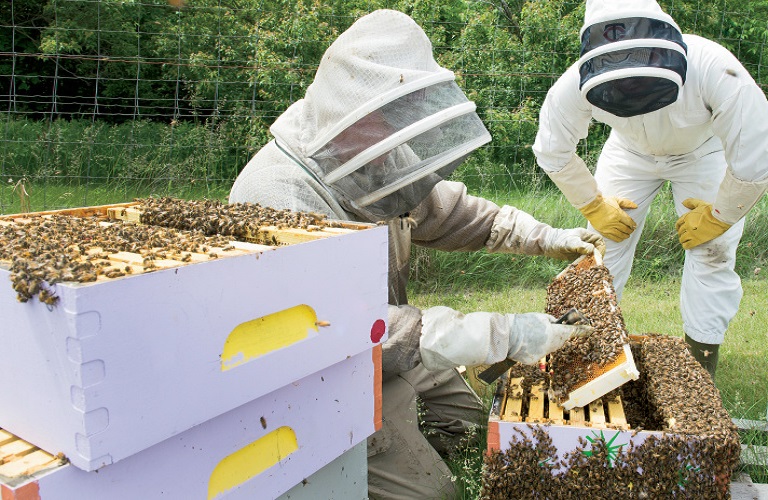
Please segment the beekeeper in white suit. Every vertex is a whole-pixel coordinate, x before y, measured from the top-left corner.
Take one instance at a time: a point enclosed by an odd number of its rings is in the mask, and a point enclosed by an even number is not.
[[[390,238],[388,339],[383,346],[383,428],[368,440],[370,498],[451,498],[454,488],[450,471],[436,451],[486,418],[479,399],[456,371],[457,366],[493,363],[509,357],[530,364],[559,347],[572,335],[582,334],[589,328],[554,324],[552,317],[541,313],[509,314],[478,312],[463,314],[443,306],[423,310],[407,305],[406,291],[411,244],[452,251],[481,250],[532,254],[570,260],[603,246],[602,237],[585,229],[557,230],[510,206],[499,207],[490,201],[467,195],[464,184],[443,180],[473,151],[492,139],[451,73],[434,62],[430,40],[410,17],[395,11],[381,9],[358,20],[331,45],[322,58],[314,80],[303,97],[278,118],[270,129],[275,138],[254,156],[234,182],[230,202],[257,202],[265,206],[323,213],[334,219],[388,223]],[[420,418],[435,438],[428,441],[419,430]],[[417,415],[416,396],[424,403],[425,415]]]
[[[540,125],[533,149],[541,166],[566,197],[608,241],[604,262],[614,276],[614,285],[619,296],[628,279],[636,247],[651,203],[666,181],[670,183],[678,218],[676,227],[685,255],[680,301],[685,337],[693,356],[714,376],[720,346],[729,323],[737,311],[742,295],[740,279],[734,270],[736,249],[743,232],[745,214],[757,203],[768,187],[768,103],[763,92],[733,55],[717,43],[692,35],[683,35],[674,21],[654,0],[587,0],[580,59],[560,77],[547,94],[540,115]],[[577,142],[586,137],[591,118],[612,127],[597,163],[594,176],[576,153]]]

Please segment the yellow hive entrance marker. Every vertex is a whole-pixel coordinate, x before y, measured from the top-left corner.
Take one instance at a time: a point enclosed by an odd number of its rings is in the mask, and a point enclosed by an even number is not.
[[[221,357],[221,371],[226,371],[260,356],[303,340],[309,336],[309,330],[318,331],[318,321],[315,311],[307,305],[300,305],[246,322],[236,326],[226,339]]]
[[[298,444],[295,432],[289,427],[283,426],[227,456],[218,463],[210,476],[208,488],[208,500],[212,499],[258,475],[270,467],[276,464],[298,449]]]

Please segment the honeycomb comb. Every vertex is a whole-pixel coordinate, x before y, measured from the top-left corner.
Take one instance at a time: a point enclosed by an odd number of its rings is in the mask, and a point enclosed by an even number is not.
[[[630,380],[638,379],[639,373],[635,365],[629,345],[629,336],[617,301],[612,279],[599,254],[580,257],[555,277],[547,289],[546,312],[554,316],[559,316],[569,309],[575,308],[588,318],[595,331],[587,337],[570,339],[559,351],[553,352],[549,359],[550,381],[550,398],[557,401],[566,410],[587,405]]]

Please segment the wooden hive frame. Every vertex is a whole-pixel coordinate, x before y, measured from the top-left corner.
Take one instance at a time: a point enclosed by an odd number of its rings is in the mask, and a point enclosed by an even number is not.
[[[600,293],[607,301],[612,311],[603,311],[603,313],[613,316],[615,321],[621,324],[626,342],[617,349],[615,356],[605,364],[586,363],[581,360],[569,360],[565,363],[559,363],[556,369],[565,370],[574,373],[586,374],[579,383],[571,387],[565,397],[561,397],[560,403],[564,409],[569,410],[579,407],[585,407],[630,380],[638,380],[639,372],[635,365],[629,343],[629,338],[620,315],[618,306],[611,283],[601,283],[603,289]],[[575,274],[582,273],[590,268],[602,266],[602,256],[596,251],[593,255],[580,257],[555,277],[553,283],[563,279],[568,274]],[[576,305],[568,303],[553,304],[561,309],[557,311],[547,311],[556,315]],[[552,297],[548,294],[548,309],[552,308]],[[589,317],[590,312],[577,307],[581,312]],[[579,291],[571,290],[571,296],[577,296]],[[596,331],[593,335],[599,335],[601,331]]]
[[[531,384],[524,384],[524,377],[503,378],[499,381],[499,388],[494,398],[493,408],[500,421],[511,422],[523,422],[539,424],[548,424],[609,429],[629,430],[631,426],[627,422],[620,395],[608,399],[602,397],[593,401],[584,407],[573,407],[569,411],[550,397],[542,380]]]
[[[180,252],[165,258],[152,258],[150,264],[144,256],[138,253],[122,251],[108,253],[92,260],[95,264],[106,264],[105,271],[111,268],[116,269],[123,269],[130,268],[130,274],[140,274],[160,269],[171,268],[199,262],[204,262],[221,257],[231,257],[260,251],[271,250],[269,246],[233,241],[226,247],[210,247],[208,253],[188,252]],[[78,210],[55,212],[46,212],[9,216],[3,216],[0,220],[0,226],[4,226],[29,223],[34,217],[52,217],[56,215],[65,215],[79,217],[99,216],[101,214],[89,210],[83,211]],[[102,247],[94,247],[88,250],[87,255],[98,255],[104,253]],[[103,281],[112,279],[105,273],[98,275],[96,281]],[[0,259],[0,263],[10,266],[10,261]],[[104,226],[111,224],[108,220],[99,223]],[[158,252],[163,248],[157,248]]]
[[[370,224],[366,224],[350,222],[335,221],[333,227],[329,226],[317,225],[310,226],[306,229],[293,227],[263,226],[254,233],[249,232],[244,239],[248,242],[256,244],[273,245],[287,245],[311,241],[331,236],[345,234],[370,227]],[[121,206],[107,207],[106,215],[109,219],[140,223],[143,211],[140,203],[136,202]]]
[[[27,480],[31,475],[63,465],[67,462],[62,456],[55,456],[27,442],[0,427],[0,483],[12,484]]]
[[[289,227],[263,226],[254,234],[249,234],[244,241],[231,240],[227,247],[210,247],[207,253],[191,252],[178,252],[163,258],[153,258],[149,264],[145,256],[137,253],[123,251],[110,253],[102,258],[94,259],[93,263],[100,263],[115,269],[130,269],[130,274],[139,274],[160,269],[177,267],[192,263],[204,262],[221,257],[229,257],[273,249],[277,246],[291,245],[346,234],[371,227],[370,224],[334,221],[333,227],[327,226],[313,226],[307,229]],[[94,217],[100,220],[103,226],[110,225],[112,220],[139,224],[142,212],[140,202],[124,203],[6,215],[0,215],[0,226],[27,223],[38,217],[66,216],[84,218]],[[89,250],[88,254],[101,254],[103,249],[97,247]],[[97,281],[113,279],[105,274],[99,274]],[[8,265],[8,261],[0,259],[0,263]]]

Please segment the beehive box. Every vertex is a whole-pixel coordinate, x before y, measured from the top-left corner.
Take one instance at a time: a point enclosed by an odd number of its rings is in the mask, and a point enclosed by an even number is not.
[[[89,473],[68,464],[62,464],[54,457],[0,430],[0,451],[6,461],[0,467],[0,491],[3,499],[14,498],[53,500],[107,499],[112,500],[162,498],[183,500],[223,498],[230,499],[276,498],[362,442],[381,426],[380,346],[328,367],[157,444],[120,462]],[[364,466],[357,470],[358,480],[365,488],[368,474]]]
[[[369,350],[385,338],[387,251],[387,228],[359,225],[353,229],[312,232],[313,241],[281,246],[238,244],[228,251],[217,250],[217,258],[195,255],[185,261],[153,258],[153,272],[108,279],[101,276],[92,283],[58,283],[50,287],[58,298],[54,305],[33,299],[21,304],[9,283],[10,271],[0,267],[0,300],[0,346],[0,427],[54,454],[62,453],[78,468],[91,471],[119,461],[175,435],[349,357]],[[106,257],[139,268],[144,264],[140,255],[122,252]],[[93,207],[63,213],[104,217],[110,207]]]
[[[639,380],[631,381],[586,407],[565,411],[547,398],[545,377],[528,368],[510,372],[512,377],[500,381],[489,420],[488,445],[483,484],[483,498],[564,498],[574,496],[609,498],[727,498],[731,474],[738,463],[740,450],[738,434],[709,375],[688,352],[682,339],[654,335],[634,338],[631,344],[640,372]]]

